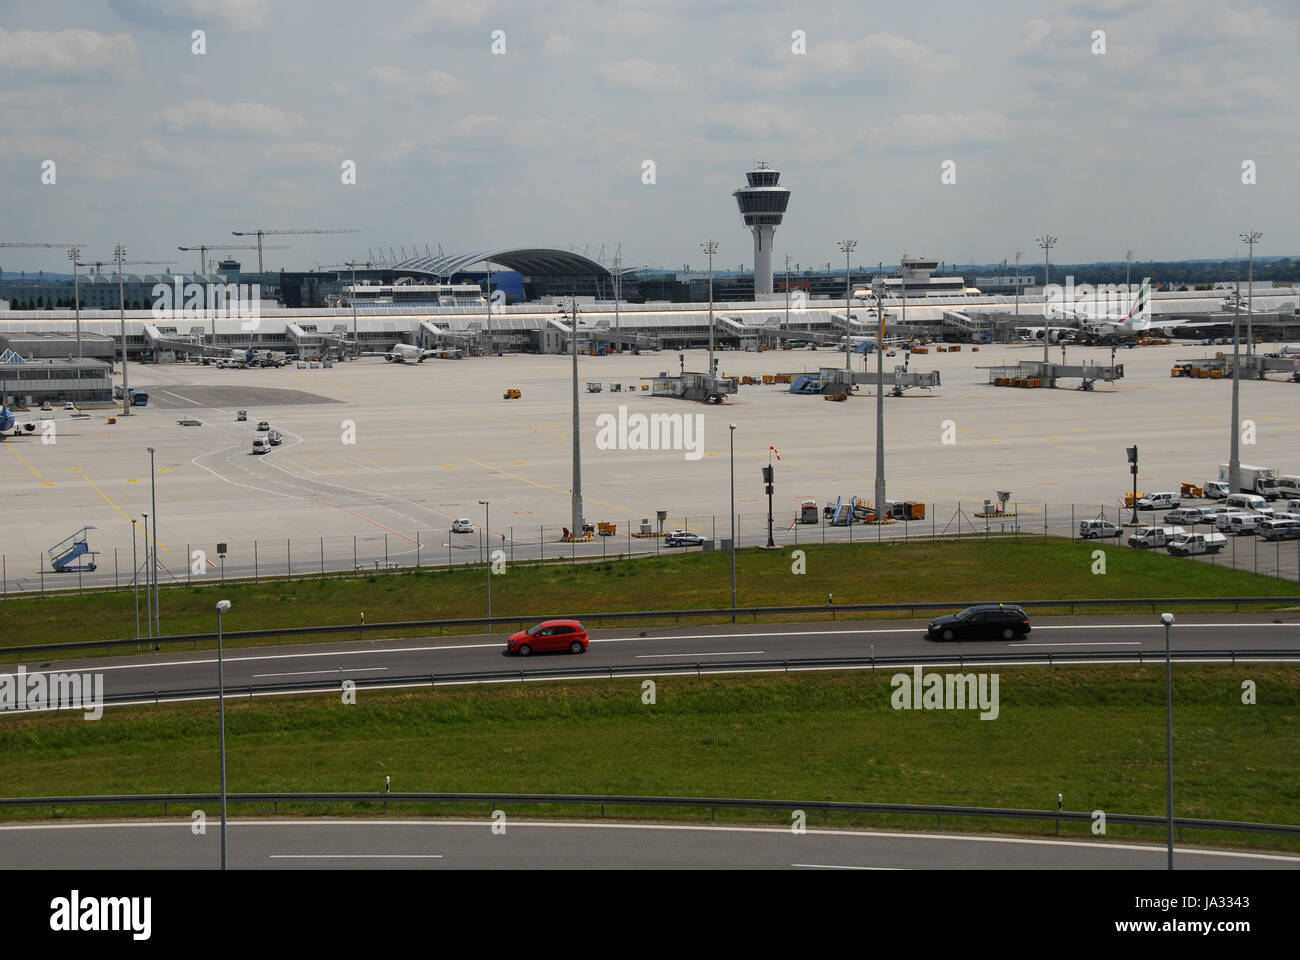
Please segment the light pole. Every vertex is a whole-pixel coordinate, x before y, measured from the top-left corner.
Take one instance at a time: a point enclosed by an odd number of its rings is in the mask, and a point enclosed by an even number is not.
[[[216,603],[218,634],[218,659],[220,775],[221,829],[221,846],[220,869],[224,872],[227,868],[227,804],[226,759],[224,713],[224,678],[222,632],[222,614],[231,608],[231,603],[225,599]]]
[[[846,360],[845,367],[846,371],[851,369],[851,318],[850,314],[851,304],[851,285],[850,256],[856,245],[856,240],[846,240],[838,243],[839,248],[846,254],[846,299],[845,350]],[[848,387],[851,393],[851,382]]]
[[[734,438],[736,423],[729,423],[730,449],[731,531],[731,586],[732,622],[735,623],[736,597],[736,538],[735,487]]]
[[[713,271],[712,264],[713,256],[718,248],[718,242],[707,240],[701,243],[701,247],[708,256],[708,266],[709,280],[708,284],[709,298],[708,319],[709,341],[709,355],[708,374],[711,379],[715,374],[714,345],[713,289]]]
[[[77,359],[82,359],[82,349],[80,315],[79,288],[79,278],[78,263],[81,250],[74,245],[68,249],[67,254],[74,267],[74,304],[76,325]]]
[[[885,316],[881,295],[885,286],[882,279],[875,290],[879,317],[877,360],[878,370],[877,397],[875,493],[875,517],[877,524],[881,522],[885,505],[885,495],[886,491],[884,465],[883,414],[883,347],[885,332]]]
[[[1253,246],[1262,238],[1262,233],[1258,231],[1251,231],[1240,235],[1242,239],[1249,247],[1248,300],[1247,322],[1248,330],[1248,354],[1254,356],[1253,321],[1252,317],[1253,305]]]
[[[487,613],[490,629],[491,623],[491,575],[492,561],[490,543],[490,503],[486,500],[479,500],[478,503],[485,506],[484,540],[487,545],[486,560],[486,574],[487,578],[486,587]]]
[[[1233,311],[1233,363],[1231,401],[1229,474],[1228,481],[1230,487],[1229,496],[1240,491],[1239,434],[1239,394],[1240,328],[1239,295]]]
[[[784,329],[788,331],[789,325],[790,291],[789,274],[790,254],[785,255],[785,320]]]
[[[1138,449],[1135,444],[1134,446],[1126,448],[1126,453],[1129,461],[1132,478],[1133,493],[1132,494],[1132,514],[1131,525],[1138,526],[1137,485],[1138,463]]]
[[[1131,265],[1133,252],[1131,248],[1126,251],[1126,277],[1125,300],[1129,303],[1131,296]]]
[[[122,362],[122,393],[123,407],[121,416],[130,416],[130,404],[127,365],[127,347],[125,323],[123,264],[126,253],[125,245],[119,243],[115,247],[114,254],[117,264],[119,283],[119,308]]]
[[[1020,295],[1019,272],[1020,261],[1023,255],[1022,251],[1017,250],[1015,254],[1016,271],[1015,288],[1015,322],[1018,327],[1019,317],[1019,303]]]
[[[148,513],[142,511],[142,532],[145,538],[146,590],[147,637],[153,638],[152,611],[152,604],[150,599],[148,574],[147,570],[150,557],[150,547],[149,536]]]
[[[1167,742],[1167,811],[1168,833],[1167,845],[1168,869],[1173,870],[1174,827],[1172,714],[1172,670],[1170,628],[1176,620],[1171,613],[1164,613],[1160,615],[1165,629],[1166,651],[1166,690],[1167,724],[1166,738]]]
[[[487,313],[487,339],[488,355],[491,356],[495,355],[495,346],[492,331],[492,299],[491,278],[490,261],[484,260],[486,271]]]
[[[774,520],[773,515],[774,471],[771,461],[771,455],[769,452],[769,464],[761,470],[769,502],[767,548],[774,548],[773,527]]]
[[[155,451],[153,447],[148,447],[150,457],[151,469],[151,508],[154,514],[153,525],[153,562],[150,568],[150,575],[152,587],[153,619],[156,636],[161,636],[160,621],[160,607],[158,593],[158,581],[157,577],[158,555],[156,496],[156,486]]]
[[[571,541],[582,537],[584,523],[581,487],[580,431],[579,420],[578,363],[578,311],[575,293],[571,300],[572,388],[572,464]]]
[[[1044,295],[1046,298],[1046,288],[1049,282],[1050,274],[1050,249],[1057,241],[1057,237],[1045,234],[1036,241],[1040,247],[1044,249],[1045,255],[1045,268]],[[1050,337],[1045,329],[1044,334],[1044,363],[1048,362],[1048,352]]]

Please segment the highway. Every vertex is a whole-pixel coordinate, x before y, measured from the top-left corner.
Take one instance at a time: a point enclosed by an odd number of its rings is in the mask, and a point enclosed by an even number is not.
[[[1076,840],[813,829],[797,836],[788,828],[576,822],[507,821],[505,835],[493,834],[489,820],[233,820],[227,833],[231,869],[700,869],[719,868],[828,870],[833,871],[920,869],[1164,869],[1165,846],[1080,839]],[[193,835],[190,820],[12,825],[0,826],[0,841],[7,869],[216,869],[219,863],[219,824],[216,811],[208,809],[206,834]],[[1300,856],[1179,848],[1174,851],[1177,869],[1298,869]]]
[[[735,661],[927,656],[984,654],[1005,655],[1008,665],[1022,655],[1052,653],[1065,660],[1074,653],[1141,652],[1163,657],[1165,632],[1157,617],[1112,616],[1039,618],[1026,640],[944,643],[925,640],[923,620],[757,624],[592,630],[592,642],[586,654],[535,654],[527,659],[504,655],[505,633],[435,638],[372,640],[229,650],[224,659],[224,682],[231,695],[248,695],[250,688],[308,682],[420,677],[424,686],[430,676],[497,671],[537,672],[559,668],[585,668],[597,675],[611,667],[632,668],[648,676],[670,664],[698,664],[701,672],[710,672],[710,664]],[[27,673],[86,672],[103,673],[105,696],[136,695],[151,701],[156,693],[217,687],[216,652],[172,650],[120,657],[26,664]],[[1179,614],[1172,638],[1176,650],[1300,650],[1300,615],[1277,624],[1273,615],[1229,614]]]

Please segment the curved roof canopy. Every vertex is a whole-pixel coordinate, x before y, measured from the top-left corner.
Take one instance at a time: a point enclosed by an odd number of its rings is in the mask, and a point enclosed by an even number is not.
[[[527,276],[591,274],[611,277],[611,271],[596,261],[574,252],[548,248],[498,248],[447,254],[435,257],[416,257],[385,266],[389,269],[424,273],[439,277],[448,277],[479,262],[489,261]]]

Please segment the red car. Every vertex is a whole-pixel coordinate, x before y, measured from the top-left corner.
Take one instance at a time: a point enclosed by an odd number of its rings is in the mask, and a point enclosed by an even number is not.
[[[567,650],[575,654],[585,653],[589,643],[588,633],[578,620],[556,619],[542,622],[526,630],[514,634],[507,640],[507,653],[528,656],[535,652],[543,652]]]

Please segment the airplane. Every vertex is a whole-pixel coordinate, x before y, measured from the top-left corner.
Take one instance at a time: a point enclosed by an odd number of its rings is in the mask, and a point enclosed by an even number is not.
[[[425,359],[432,357],[450,359],[458,359],[461,353],[460,348],[438,348],[428,349],[398,342],[394,345],[391,350],[380,354],[368,352],[364,355],[382,355],[387,362],[398,363],[412,362],[423,363]]]
[[[874,336],[851,336],[840,338],[839,349],[843,351],[846,339],[854,352],[869,353],[877,349],[880,343],[879,338]],[[886,347],[901,345],[910,342],[910,338],[904,337],[896,337],[892,338],[885,338],[884,343]]]
[[[32,421],[19,422],[15,413],[0,403],[0,441],[5,440],[7,435],[18,436],[35,433],[38,425],[49,422],[60,422],[74,420],[89,420],[91,415],[79,412],[69,417],[47,417]]]

